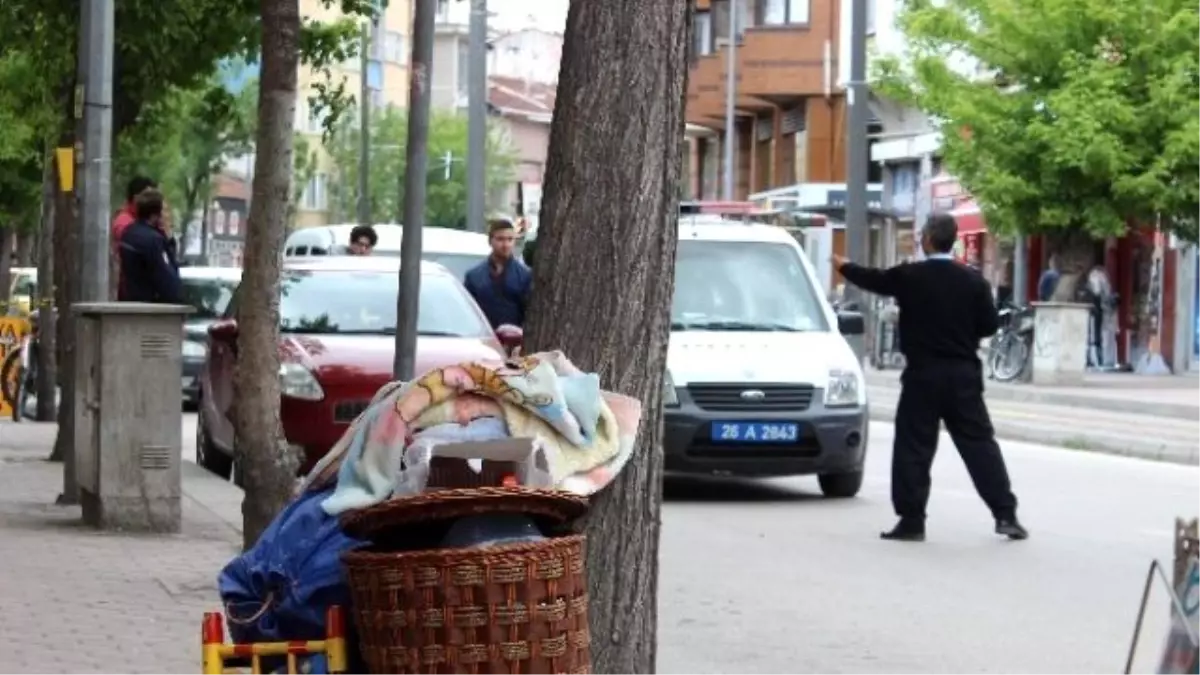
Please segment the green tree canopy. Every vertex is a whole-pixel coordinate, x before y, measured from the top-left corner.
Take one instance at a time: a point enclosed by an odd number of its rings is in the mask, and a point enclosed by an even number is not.
[[[877,59],[874,85],[883,94],[920,107],[941,124],[946,165],[983,205],[992,229],[1065,235],[1081,231],[1095,237],[1122,234],[1130,221],[1153,223],[1160,214],[1164,224],[1194,242],[1196,235],[1200,101],[1198,18],[1195,0],[1149,0],[1116,3],[1100,0],[910,0],[898,21],[910,44],[906,57]]]
[[[459,228],[465,227],[467,214],[466,161],[468,147],[467,116],[436,110],[431,115],[428,151],[429,157],[426,221],[429,225]],[[373,221],[379,223],[400,221],[407,135],[406,111],[390,107],[379,110],[371,121],[370,193]],[[347,114],[337,130],[325,143],[335,172],[330,181],[331,209],[337,219],[350,221],[355,219],[359,189],[359,130]],[[496,124],[489,128],[486,160],[488,194],[494,194],[515,179],[515,154]],[[490,204],[492,208],[501,209],[508,205]]]

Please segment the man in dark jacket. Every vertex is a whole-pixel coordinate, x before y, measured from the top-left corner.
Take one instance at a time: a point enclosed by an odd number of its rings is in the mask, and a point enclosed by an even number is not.
[[[509,220],[498,219],[489,222],[489,241],[492,251],[488,259],[468,271],[463,284],[482,309],[494,329],[502,325],[523,326],[531,284],[531,271],[524,263],[514,257],[516,234],[513,224]]]
[[[124,229],[120,241],[120,255],[121,281],[118,299],[124,301],[177,304],[182,302],[182,294],[177,262],[174,257],[174,250],[163,228],[163,196],[158,190],[150,188],[143,191],[135,198],[136,220]]]
[[[892,471],[892,501],[900,522],[890,531],[880,534],[885,540],[922,541],[925,537],[925,513],[930,491],[930,472],[938,441],[940,422],[944,422],[978,492],[995,517],[995,532],[1014,540],[1029,536],[1016,517],[1017,504],[983,396],[983,371],[978,355],[980,341],[996,332],[999,321],[989,285],[979,273],[953,260],[951,252],[958,235],[954,217],[944,213],[931,214],[921,236],[926,260],[885,269],[874,269],[851,263],[836,255],[832,263],[847,281],[869,292],[896,298],[899,306],[899,340],[907,364],[901,378],[902,388],[896,411]]]

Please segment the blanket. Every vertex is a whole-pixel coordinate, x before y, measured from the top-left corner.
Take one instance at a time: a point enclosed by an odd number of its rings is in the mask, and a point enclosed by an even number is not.
[[[393,496],[406,445],[423,429],[450,423],[465,425],[485,416],[502,419],[511,437],[537,438],[544,448],[555,486],[586,496],[607,485],[631,455],[641,414],[640,401],[600,390],[598,375],[581,372],[559,351],[528,355],[502,364],[472,362],[436,369],[404,385],[389,384],[301,483],[300,491],[326,489],[336,481],[336,490],[322,505],[330,516],[377,504]]]

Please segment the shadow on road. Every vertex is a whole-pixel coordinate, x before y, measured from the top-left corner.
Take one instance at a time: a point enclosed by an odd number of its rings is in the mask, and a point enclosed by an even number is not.
[[[781,502],[820,501],[822,496],[815,489],[811,492],[797,490],[793,485],[764,480],[684,476],[670,476],[664,480],[664,500],[679,502]]]

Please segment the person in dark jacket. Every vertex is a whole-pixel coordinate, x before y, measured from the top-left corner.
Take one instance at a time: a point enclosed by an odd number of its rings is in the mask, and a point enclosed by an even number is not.
[[[177,304],[182,302],[182,293],[177,261],[174,257],[174,250],[164,229],[164,203],[162,193],[150,187],[142,192],[135,198],[136,220],[124,230],[120,242],[121,281],[118,298],[122,301]]]
[[[943,422],[967,468],[976,489],[993,514],[996,533],[1018,541],[1029,535],[1016,518],[1017,503],[983,396],[983,371],[978,355],[980,341],[998,331],[998,318],[989,283],[977,272],[953,260],[951,252],[958,235],[954,217],[944,213],[931,214],[921,236],[926,260],[885,269],[875,269],[854,264],[835,254],[832,264],[848,282],[872,293],[896,298],[899,306],[899,340],[907,364],[901,378],[902,389],[896,411],[892,471],[892,501],[900,522],[891,530],[880,534],[885,540],[924,541],[926,508],[930,492],[930,473],[938,442],[939,424]]]
[[[466,288],[480,306],[493,328],[505,325],[523,326],[532,279],[530,268],[514,257],[516,231],[511,221],[500,219],[489,221],[489,241],[492,251],[488,258],[467,272],[464,282]]]

